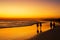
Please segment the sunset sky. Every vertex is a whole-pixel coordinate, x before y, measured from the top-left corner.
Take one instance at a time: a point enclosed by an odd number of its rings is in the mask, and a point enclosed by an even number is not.
[[[41,1],[37,0],[36,1],[34,0],[4,0],[2,1],[0,0],[0,18],[60,18],[60,11],[59,13],[60,10],[58,9],[60,8],[59,5],[60,7],[59,2],[58,0],[39,0]]]
[[[60,18],[60,6],[59,3],[60,3],[60,1],[57,0],[0,0],[0,18]],[[32,26],[26,26],[27,27],[5,28],[5,29],[0,29],[0,40],[13,40],[16,39],[17,40],[20,39],[21,40],[21,39],[27,39],[27,38],[30,38],[36,35],[37,34],[37,28],[36,25],[32,25]],[[42,29],[43,32],[46,31],[50,29],[50,22],[46,22],[45,24],[43,24]],[[0,23],[0,26],[2,23]],[[3,23],[4,21],[2,21]],[[0,21],[1,22],[1,21]],[[11,22],[11,21],[10,21]],[[25,21],[26,22],[26,21]],[[23,23],[23,22],[22,22]]]

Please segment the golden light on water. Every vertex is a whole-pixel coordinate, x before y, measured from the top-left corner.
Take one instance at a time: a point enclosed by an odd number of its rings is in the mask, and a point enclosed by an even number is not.
[[[0,39],[3,40],[23,40],[28,39],[35,36],[36,34],[37,36],[37,29],[36,25],[32,25],[32,26],[21,27],[11,28],[0,29]],[[50,29],[49,25],[49,23],[47,27],[47,23],[45,24],[43,24],[42,29],[43,33],[44,32]],[[39,29],[39,28],[38,27],[38,29]]]
[[[2,38],[5,39],[10,39],[8,40],[13,39],[21,39],[19,40],[24,39],[26,39],[32,37],[37,34],[36,31],[36,26],[34,25],[32,26],[20,27],[12,28],[0,29],[0,35],[1,33],[0,38],[1,40]]]

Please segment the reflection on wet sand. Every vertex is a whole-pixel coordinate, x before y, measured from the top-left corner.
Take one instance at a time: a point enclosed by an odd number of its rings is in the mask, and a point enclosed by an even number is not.
[[[29,39],[30,40],[60,40],[60,23],[58,26],[57,24],[54,20],[54,22],[51,21],[50,23],[50,27],[51,29],[50,30],[46,30],[45,32],[40,33],[37,35]],[[59,37],[58,38],[58,36],[59,36]]]
[[[36,35],[37,35],[37,31],[36,33],[37,29],[36,24],[33,25],[24,27],[20,27],[10,28],[0,29],[0,40],[23,40],[28,39]],[[44,24],[42,24],[42,29],[41,27],[42,32],[46,31],[50,29],[49,24],[49,22],[48,22]],[[38,31],[40,31],[40,27],[38,27]],[[40,23],[39,25],[41,26]]]
[[[35,34],[36,36],[36,25],[34,25],[32,26],[20,27],[10,28],[0,29],[0,40],[13,40],[14,39],[15,40],[19,39],[20,40],[26,39],[34,36]]]
[[[1,27],[4,29],[0,29],[0,40],[25,40],[25,39],[29,39],[32,38],[37,35],[36,35],[41,34],[51,29],[52,30],[56,29],[56,25],[57,23],[52,21],[45,21],[45,22],[42,22],[42,21],[38,22],[37,21],[0,21],[0,28],[1,28]],[[10,28],[11,25],[15,25],[15,27],[14,26],[12,26],[13,28]],[[24,25],[26,27],[20,26],[21,24]],[[17,26],[20,26],[20,27],[17,27]],[[7,25],[5,25],[6,23]],[[3,28],[2,26],[4,26]],[[7,26],[9,26],[7,27]],[[13,23],[14,23],[14,24]],[[9,24],[9,25],[8,25]],[[18,25],[19,24],[19,25]],[[10,25],[10,26],[9,25]],[[17,26],[16,25],[17,25]],[[26,26],[25,25],[26,25]],[[28,26],[29,25],[29,26]]]

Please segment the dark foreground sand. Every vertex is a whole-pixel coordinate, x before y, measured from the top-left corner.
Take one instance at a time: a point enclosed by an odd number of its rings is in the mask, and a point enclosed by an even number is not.
[[[54,29],[52,29],[45,32],[39,34],[34,37],[29,39],[30,40],[60,40],[60,26],[58,26]]]

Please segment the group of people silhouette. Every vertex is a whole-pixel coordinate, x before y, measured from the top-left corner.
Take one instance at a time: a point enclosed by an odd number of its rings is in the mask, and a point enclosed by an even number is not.
[[[56,23],[51,21],[50,23],[50,27],[51,29],[55,29],[56,28],[55,24]]]
[[[39,31],[38,27],[40,27],[40,34],[42,31],[41,27],[42,29],[42,23],[40,22],[38,23],[37,24],[37,33],[39,33]]]
[[[37,24],[37,33],[39,33],[39,31],[38,26],[40,29],[40,34],[42,31],[42,22],[35,23]],[[56,28],[55,23],[56,22],[50,21],[50,28],[52,29]]]

